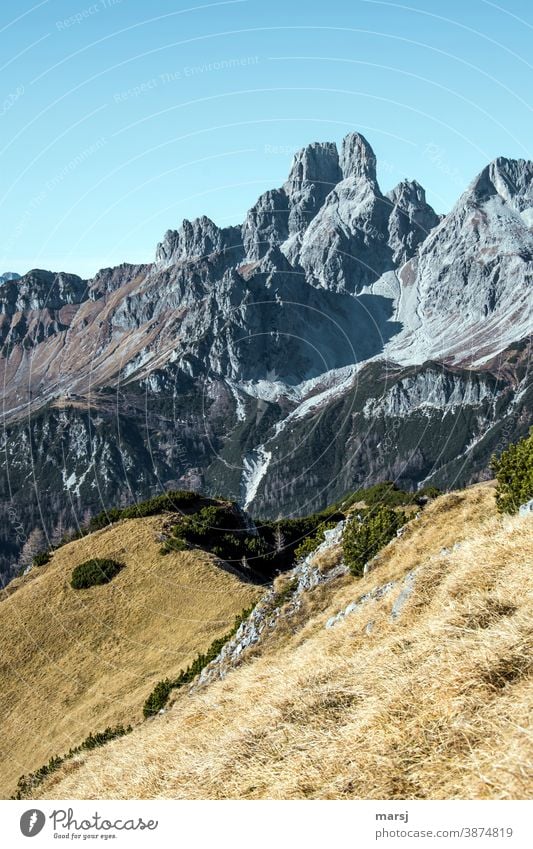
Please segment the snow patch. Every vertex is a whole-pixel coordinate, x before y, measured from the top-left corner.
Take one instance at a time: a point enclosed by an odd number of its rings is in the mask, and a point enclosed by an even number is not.
[[[244,401],[236,385],[231,380],[225,380],[236,402],[236,416],[238,421],[246,421],[246,410]]]
[[[521,218],[528,228],[533,228],[533,207],[530,207],[523,210],[520,214]]]
[[[67,475],[67,469],[62,469],[62,475],[64,488],[69,492],[79,497],[80,495],[80,490],[88,474],[94,466],[94,460],[93,460],[79,478],[74,471]]]
[[[243,470],[241,480],[242,501],[243,507],[246,510],[256,497],[259,486],[265,475],[273,454],[262,445],[260,445],[243,458]]]

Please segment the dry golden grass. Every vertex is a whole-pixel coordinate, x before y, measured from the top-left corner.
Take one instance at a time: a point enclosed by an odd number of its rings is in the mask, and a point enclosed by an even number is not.
[[[143,702],[157,681],[175,674],[216,638],[227,632],[237,614],[261,594],[257,587],[243,583],[214,564],[210,557],[199,552],[174,553],[161,557],[156,535],[163,521],[161,517],[125,521],[58,549],[49,564],[10,584],[9,593],[0,594],[0,677],[2,684],[0,695],[0,796],[13,794],[18,776],[33,770],[106,726],[141,721]],[[73,567],[92,556],[113,556],[127,565],[109,584],[75,592],[69,585]]]
[[[295,634],[282,627],[279,639],[270,638],[264,649],[221,681],[191,695],[180,693],[172,710],[104,748],[79,758],[41,787],[42,798],[481,798],[522,798],[531,796],[533,748],[530,725],[532,698],[531,665],[533,564],[533,519],[503,518],[495,515],[493,487],[484,485],[441,498],[427,509],[405,536],[388,546],[377,568],[360,581],[343,579],[329,586],[326,605],[323,588],[307,597],[308,620]],[[390,612],[399,588],[379,601],[372,601],[331,629],[324,629],[327,619],[362,594],[388,580],[399,580],[412,568],[417,568],[415,588],[397,622],[391,622]],[[460,541],[463,545],[450,555],[440,555],[441,548]],[[374,630],[367,636],[365,626],[374,620]]]

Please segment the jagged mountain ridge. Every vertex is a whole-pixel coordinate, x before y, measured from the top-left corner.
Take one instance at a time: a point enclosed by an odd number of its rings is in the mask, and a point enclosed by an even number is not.
[[[395,476],[411,487],[423,479],[464,483],[484,473],[490,453],[503,439],[522,434],[531,417],[528,363],[533,262],[533,162],[497,158],[473,182],[447,216],[438,216],[426,202],[424,189],[415,181],[403,181],[385,196],[377,183],[375,154],[365,137],[351,132],[339,151],[334,143],[314,143],[298,152],[284,186],[262,194],[240,227],[220,228],[205,216],[166,233],[152,264],[104,269],[88,282],[72,275],[33,271],[17,282],[0,285],[5,464],[4,503],[16,499],[32,480],[36,497],[30,525],[44,504],[49,513],[100,507],[178,483],[216,489],[268,514],[309,509],[306,492],[314,492],[314,507],[361,483]]]

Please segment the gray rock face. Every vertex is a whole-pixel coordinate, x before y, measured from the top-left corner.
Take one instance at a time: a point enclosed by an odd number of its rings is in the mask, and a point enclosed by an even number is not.
[[[343,179],[362,180],[366,180],[376,184],[376,158],[373,150],[368,141],[360,134],[356,132],[351,132],[343,139],[340,157],[340,163]]]
[[[34,270],[20,278],[11,278],[0,285],[0,344],[6,346],[6,350],[17,350],[18,346],[24,345],[27,350],[32,349],[63,332],[68,328],[71,318],[77,307],[89,299],[88,283],[75,275],[38,270]]]
[[[322,206],[328,194],[342,178],[337,148],[334,143],[314,143],[300,150],[295,156],[287,182],[283,185],[283,189],[288,198],[289,206],[288,230],[291,235],[303,232]]]
[[[479,203],[483,203],[496,196],[500,198],[513,209],[520,213],[528,210],[533,211],[533,162],[526,160],[511,160],[503,157],[499,157],[484,168],[482,172],[476,177],[466,195],[468,200],[472,199]],[[533,225],[530,214],[528,215],[529,226]]]
[[[131,286],[132,281],[142,282],[150,270],[150,265],[135,265],[123,263],[118,266],[111,268],[100,269],[95,276],[90,282],[89,291],[91,299],[95,300],[102,296],[107,295],[129,284]]]
[[[426,201],[425,191],[418,182],[405,180],[400,183],[390,192],[385,196],[390,200],[392,207],[389,218],[388,231],[388,243],[392,251],[392,259],[395,266],[401,266],[414,255],[419,245],[423,242],[430,232],[439,222],[440,218]]]
[[[446,356],[469,362],[481,362],[515,340],[527,337],[531,332],[531,298],[533,278],[533,163],[519,160],[496,159],[476,178],[451,211],[420,245],[418,253],[397,272],[401,290],[398,317],[407,331],[398,336],[390,350],[391,358],[399,357],[413,361]]]
[[[519,515],[522,517],[529,516],[533,515],[533,498],[527,502],[519,506]]]
[[[220,228],[205,215],[193,221],[184,220],[180,229],[176,231],[167,231],[163,241],[157,246],[156,255],[156,265],[160,268],[165,268],[179,262],[202,258],[209,255],[238,249],[241,243],[239,228],[235,227]]]
[[[0,314],[9,315],[18,312],[47,309],[56,310],[68,304],[78,304],[88,298],[87,282],[75,275],[62,273],[54,273],[37,269],[29,272],[21,278],[11,279],[0,285]]]
[[[309,281],[314,285],[339,292],[357,293],[374,283],[383,273],[396,267],[414,254],[419,244],[439,219],[425,200],[424,190],[416,183],[403,183],[387,197],[383,196],[377,184],[375,155],[368,141],[359,133],[350,133],[343,141],[340,156],[334,143],[308,145],[296,154],[288,179],[281,189],[266,192],[249,212],[243,227],[243,240],[247,258],[252,261],[261,258],[273,245],[280,245],[283,252],[296,268],[302,267]]]
[[[388,223],[390,204],[381,193],[376,178],[376,161],[371,147],[363,137],[355,133],[346,137],[343,142],[340,163],[343,178],[327,197],[320,211],[314,218],[303,235],[299,255],[299,262],[315,285],[324,287],[335,291],[356,294],[373,283],[386,271],[393,268],[392,252],[387,243]]]
[[[263,257],[271,247],[283,245],[283,251],[292,262],[298,259],[299,237],[320,209],[329,193],[342,178],[337,149],[335,143],[314,143],[302,149],[296,153],[288,178],[282,188],[269,191],[263,194],[249,211],[242,229],[242,238],[247,259],[254,261]]]
[[[469,406],[477,407],[484,401],[495,403],[498,396],[498,387],[480,380],[474,375],[470,376],[434,370],[425,370],[415,375],[403,378],[397,382],[381,397],[368,399],[363,410],[365,417],[385,416],[390,417],[406,417],[415,411],[424,411],[435,410],[448,411]]]
[[[272,246],[277,246],[288,238],[289,230],[289,206],[287,196],[283,189],[273,189],[261,195],[256,204],[249,210],[242,228],[242,239],[247,259],[252,261],[261,259]]]

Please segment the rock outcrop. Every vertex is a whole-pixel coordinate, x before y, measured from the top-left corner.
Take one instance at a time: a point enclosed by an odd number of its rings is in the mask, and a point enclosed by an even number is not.
[[[392,205],[388,226],[388,244],[392,251],[392,261],[396,267],[401,266],[414,255],[419,245],[425,240],[429,233],[439,222],[440,218],[426,201],[425,190],[417,181],[404,180],[400,183],[390,192],[386,196]]]
[[[532,223],[533,163],[520,160],[497,159],[483,170],[461,197],[454,208],[428,236],[420,246],[416,255],[397,271],[401,294],[397,316],[407,330],[394,341],[390,357],[408,361],[446,357],[469,363],[482,362],[514,341],[528,337],[532,330],[533,238]]]
[[[343,178],[328,195],[320,211],[313,219],[303,236],[298,259],[311,281],[330,290],[356,294],[372,284],[386,271],[393,268],[392,252],[387,243],[387,224],[390,211],[390,205],[379,189],[376,176],[376,159],[372,149],[364,137],[357,133],[347,135],[343,142],[339,161]]]
[[[165,268],[180,262],[197,260],[213,254],[232,252],[232,257],[237,260],[237,252],[240,247],[240,233],[237,227],[220,228],[205,215],[193,221],[184,220],[180,229],[167,231],[162,242],[158,244],[156,252],[156,265],[160,268]]]

